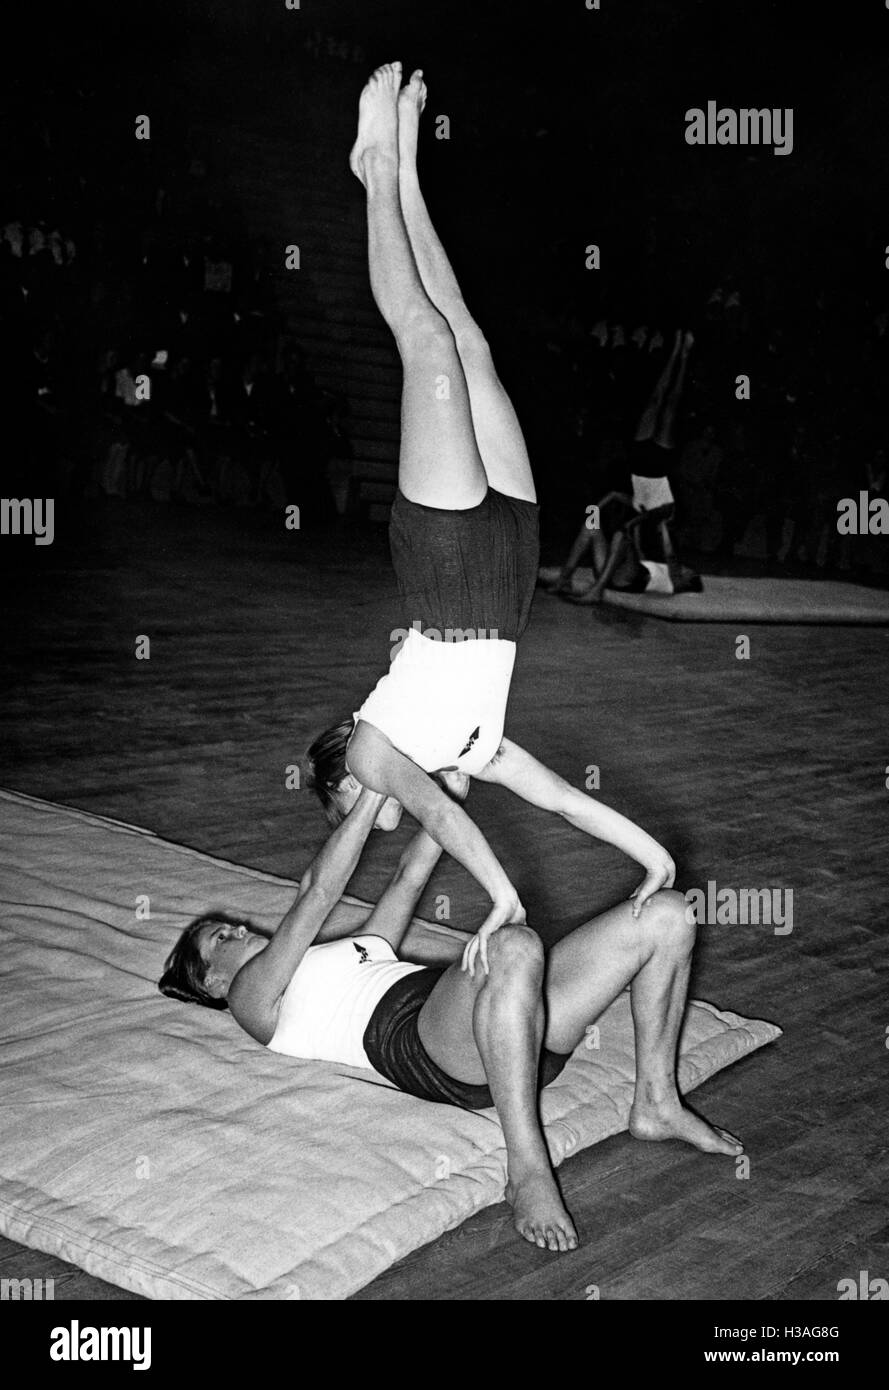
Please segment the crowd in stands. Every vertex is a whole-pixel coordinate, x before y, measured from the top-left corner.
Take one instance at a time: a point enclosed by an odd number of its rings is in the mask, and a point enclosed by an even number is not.
[[[0,314],[4,323],[1,365],[18,446],[3,486],[28,496],[149,496],[157,501],[277,506],[297,497],[317,519],[333,508],[324,468],[331,457],[348,457],[344,402],[316,387],[299,344],[288,337],[276,300],[269,252],[248,236],[242,209],[202,154],[192,154],[179,174],[161,179],[146,177],[146,164],[77,167],[62,133],[40,118],[32,123],[0,219]]]

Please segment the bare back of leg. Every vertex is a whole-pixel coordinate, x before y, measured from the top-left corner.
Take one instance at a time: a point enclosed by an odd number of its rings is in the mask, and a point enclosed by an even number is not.
[[[404,369],[398,486],[411,501],[435,507],[462,509],[477,505],[485,495],[487,479],[475,438],[468,389],[454,337],[447,322],[429,298],[420,279],[402,215],[398,183],[397,106],[401,75],[401,64],[388,64],[374,72],[360,99],[358,135],[350,159],[351,167],[367,190],[368,249],[371,286],[377,306],[395,336]]]
[[[416,159],[419,117],[426,100],[426,89],[419,69],[401,93],[398,110],[399,180],[401,206],[414,258],[426,294],[450,325],[468,389],[473,429],[489,486],[509,496],[536,502],[536,492],[524,438],[514,407],[497,374],[487,341],[467,308],[453,270],[431,220],[419,183]]]

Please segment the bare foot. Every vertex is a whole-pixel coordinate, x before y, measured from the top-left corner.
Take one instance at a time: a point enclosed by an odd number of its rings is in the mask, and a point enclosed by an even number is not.
[[[553,1176],[550,1172],[537,1171],[517,1181],[508,1183],[506,1197],[513,1209],[515,1228],[523,1238],[543,1249],[560,1252],[576,1249],[579,1243],[576,1229],[562,1202]]]
[[[603,589],[595,584],[589,588],[581,591],[569,590],[556,590],[558,596],[574,604],[582,606],[591,606],[600,605],[603,601]]]
[[[359,115],[357,136],[349,157],[350,168],[366,188],[367,182],[363,165],[366,156],[371,149],[397,160],[398,121],[397,102],[401,81],[401,62],[392,62],[376,69],[362,91],[359,103]]]
[[[574,588],[573,573],[564,578],[564,571],[557,567],[541,567],[538,571],[537,586],[547,592],[554,594],[580,592]]]
[[[683,1106],[677,1097],[673,1102],[638,1104],[634,1101],[630,1114],[629,1127],[630,1133],[637,1139],[651,1141],[677,1139],[688,1143],[701,1151],[736,1156],[744,1152],[742,1143],[727,1131],[712,1126],[692,1111]]]
[[[409,170],[416,164],[419,123],[419,118],[426,105],[427,91],[422,70],[418,69],[413,72],[409,81],[401,91],[398,98],[397,112],[398,116],[398,148],[400,165]]]

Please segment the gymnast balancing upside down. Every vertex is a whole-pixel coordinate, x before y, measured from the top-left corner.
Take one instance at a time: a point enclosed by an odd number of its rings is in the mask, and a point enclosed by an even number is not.
[[[502,734],[518,638],[526,627],[539,567],[538,506],[526,447],[514,409],[495,371],[487,343],[468,310],[425,205],[415,168],[419,118],[427,93],[419,70],[401,92],[401,64],[379,67],[361,94],[357,137],[349,163],[366,188],[370,281],[375,300],[395,338],[403,367],[399,486],[390,521],[390,542],[408,633],[384,676],[354,716],[323,733],[309,749],[313,782],[332,824],[348,811],[363,786],[386,795],[377,828],[393,829],[406,808],[434,839],[475,876],[491,897],[493,908],[466,950],[466,967],[473,971],[477,953],[485,964],[488,938],[505,923],[525,920],[517,892],[478,828],[430,774],[459,772],[508,787],[527,801],[562,815],[570,824],[620,848],[644,867],[645,877],[636,892],[636,912],[655,891],[672,885],[676,869],[668,852],[636,824],[577,790]],[[415,621],[446,636],[437,641],[414,629]],[[468,635],[467,640],[447,640],[448,631]]]
[[[295,902],[271,937],[233,918],[202,917],[185,929],[167,961],[160,989],[172,997],[230,1011],[240,1026],[258,1042],[279,1053],[374,1070],[402,1090],[423,1099],[477,1110],[495,1105],[507,1146],[508,1195],[517,1231],[530,1242],[553,1251],[576,1249],[579,1237],[559,1194],[538,1116],[538,1089],[556,1078],[588,1028],[629,984],[635,1037],[636,1080],[629,1127],[642,1140],[681,1139],[703,1151],[738,1156],[743,1145],[683,1106],[675,1080],[678,1037],[686,1002],[695,928],[687,919],[684,897],[672,890],[655,891],[638,917],[627,901],[595,917],[557,943],[545,957],[539,936],[524,924],[503,925],[489,942],[489,970],[471,974],[459,965],[460,941],[442,947],[438,969],[410,963],[397,956],[420,897],[442,850],[421,828],[403,853],[395,875],[377,905],[356,922],[354,907],[339,902],[385,800],[365,788],[303,876]],[[470,778],[459,773],[451,779],[453,794],[465,797]]]

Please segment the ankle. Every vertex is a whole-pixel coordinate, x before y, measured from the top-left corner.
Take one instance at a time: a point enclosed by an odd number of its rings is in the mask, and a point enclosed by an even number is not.
[[[674,1082],[668,1078],[655,1081],[648,1081],[637,1085],[633,1101],[633,1108],[637,1110],[656,1110],[661,1111],[681,1106],[681,1101]]]
[[[552,1170],[548,1155],[542,1145],[531,1144],[518,1155],[513,1151],[507,1155],[507,1186],[516,1187],[529,1180],[542,1174],[550,1174]]]
[[[396,147],[387,144],[379,143],[369,145],[361,152],[360,162],[365,170],[385,172],[398,170],[398,159]]]

